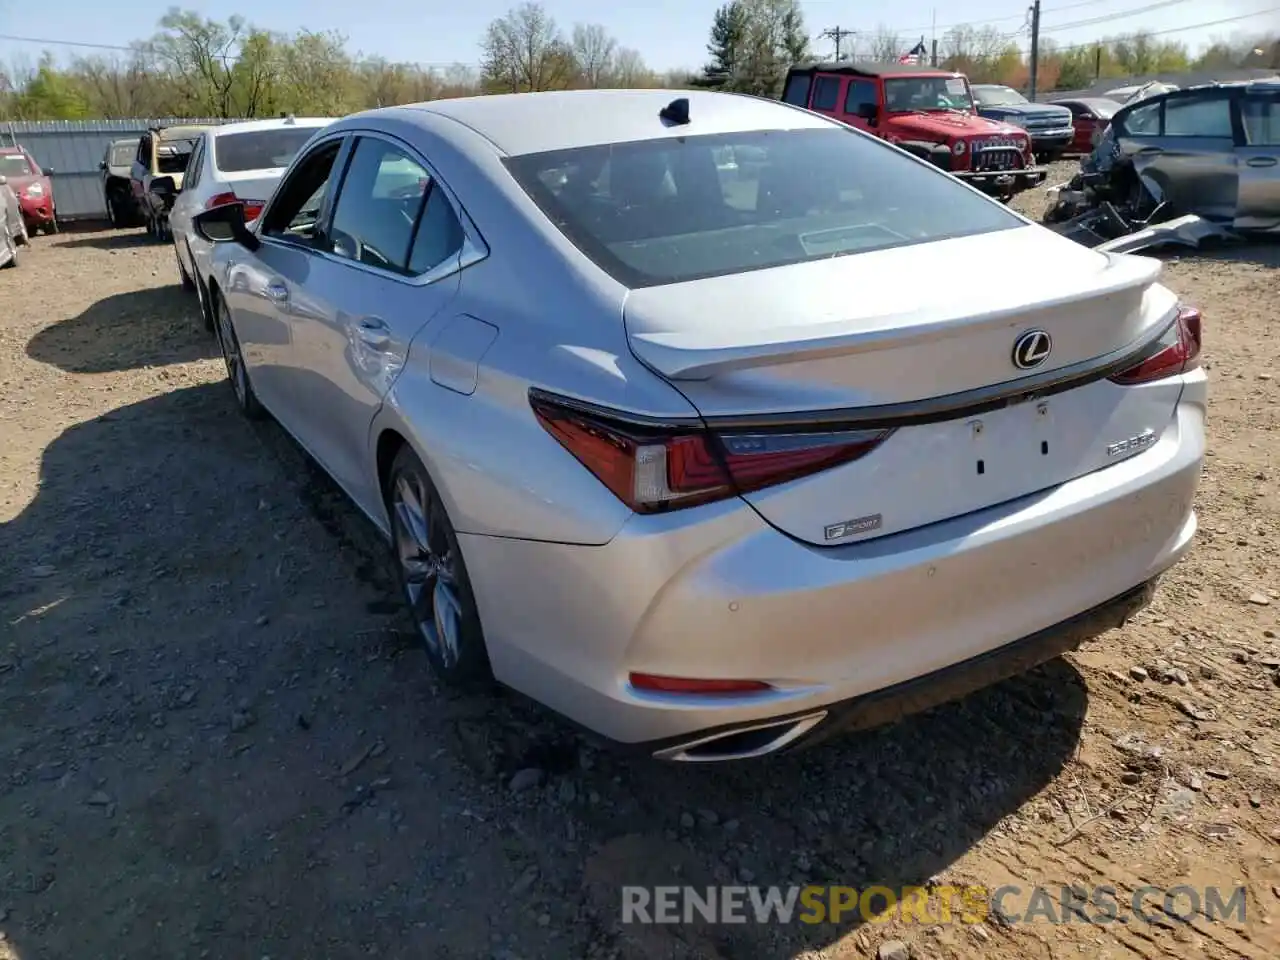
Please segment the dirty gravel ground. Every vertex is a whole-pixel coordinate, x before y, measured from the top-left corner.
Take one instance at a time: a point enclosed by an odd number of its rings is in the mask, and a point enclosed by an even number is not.
[[[1027,676],[879,732],[758,765],[713,769],[668,768],[603,752],[513,695],[459,699],[437,688],[401,620],[377,539],[275,425],[242,422],[190,297],[179,290],[172,252],[128,231],[38,237],[18,270],[0,273],[0,923],[0,958],[467,958],[907,956],[924,957],[1274,957],[1280,954],[1280,639],[1280,296],[1280,246],[1256,246],[1169,262],[1167,282],[1204,308],[1213,385],[1212,448],[1199,502],[1203,528],[1193,555],[1166,578],[1154,604],[1134,622]],[[841,923],[619,928],[621,883],[918,884],[1045,884],[1113,884],[1122,902],[1142,884],[1247,887],[1246,920],[1097,925]]]

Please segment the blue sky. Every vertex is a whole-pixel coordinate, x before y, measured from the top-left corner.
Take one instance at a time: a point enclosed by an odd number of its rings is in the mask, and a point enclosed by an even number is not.
[[[461,0],[438,4],[407,0],[276,0],[257,4],[242,0],[208,0],[184,4],[219,20],[238,12],[259,27],[287,32],[300,28],[337,30],[348,37],[350,51],[419,63],[477,62],[479,40],[487,23],[513,5],[511,0]],[[718,0],[652,0],[609,4],[584,0],[548,0],[543,4],[566,32],[574,22],[600,22],[623,44],[638,49],[652,68],[695,67],[704,62],[707,33]],[[1143,28],[1161,32],[1280,7],[1278,0],[1045,0],[1042,19],[1045,34],[1064,45],[1085,43],[1102,36]],[[119,45],[153,34],[156,22],[171,4],[168,0],[128,0],[124,3],[101,0],[0,0],[0,35]],[[802,3],[811,35],[836,25],[870,34],[881,24],[912,40],[929,35],[936,5],[938,30],[960,21],[1017,31],[1027,4],[1018,0],[972,0],[961,7],[911,0],[873,6],[839,0],[806,0]],[[1166,34],[1196,48],[1212,37],[1280,29],[1280,10],[1205,29]],[[42,45],[0,39],[0,63],[35,62]],[[68,46],[50,47],[62,56],[96,51]],[[815,51],[827,55],[832,47],[826,40],[815,43]],[[1065,26],[1102,17],[1113,17],[1110,22]],[[1117,15],[1152,7],[1128,17]]]

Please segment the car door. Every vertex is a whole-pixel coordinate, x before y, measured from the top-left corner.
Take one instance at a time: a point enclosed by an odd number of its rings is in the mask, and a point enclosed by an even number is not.
[[[873,124],[863,114],[875,109],[878,113],[879,99],[878,89],[874,80],[854,77],[849,80],[843,105],[843,113],[839,118],[842,122],[869,132]]]
[[[145,192],[147,178],[150,172],[152,134],[148,132],[143,134],[140,138],[139,143],[131,169],[131,178],[130,187],[135,203],[143,209],[146,201]]]
[[[1246,92],[1239,101],[1243,139],[1236,151],[1239,186],[1235,227],[1244,230],[1265,230],[1280,227],[1280,88]]]
[[[321,262],[323,219],[331,203],[347,141],[346,135],[339,133],[315,143],[305,154],[297,157],[254,228],[261,243],[254,253],[238,248],[229,255],[231,262],[221,287],[233,315],[243,360],[257,397],[286,429],[302,440],[297,384],[299,365],[293,351],[290,324],[293,312],[309,310],[308,293],[314,266]]]
[[[1238,187],[1230,88],[1211,88],[1174,93],[1150,104],[1159,114],[1158,133],[1150,135],[1150,123],[1126,145],[1137,172],[1157,185],[1164,199],[1177,211],[1197,214],[1209,219],[1229,222],[1234,218]],[[1126,129],[1131,127],[1140,108],[1132,113]]]
[[[202,135],[191,155],[182,187],[175,200],[169,215],[169,222],[178,256],[184,263],[193,278],[198,270],[192,256],[194,246],[202,243],[192,232],[192,217],[202,209],[200,195],[206,138]]]
[[[299,439],[357,501],[366,502],[372,496],[368,438],[371,422],[404,363],[413,338],[446,308],[458,293],[459,267],[465,236],[454,200],[415,149],[383,134],[361,132],[353,142],[332,210],[324,225],[324,251],[310,266],[306,284],[295,286],[290,322],[293,355],[287,404],[298,411]]]

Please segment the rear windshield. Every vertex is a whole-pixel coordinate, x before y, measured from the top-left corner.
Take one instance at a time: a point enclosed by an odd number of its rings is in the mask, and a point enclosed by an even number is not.
[[[0,175],[8,177],[22,177],[32,175],[32,170],[25,157],[19,154],[2,154],[0,158]]]
[[[292,127],[221,135],[215,139],[215,165],[221,172],[239,172],[287,167],[297,152],[315,133],[318,127]]]
[[[1027,103],[1026,98],[1010,87],[978,87],[973,89],[973,97],[978,104],[985,106],[1018,105]]]
[[[758,131],[612,144],[519,156],[505,161],[515,178],[549,218],[583,253],[616,279],[630,287],[653,286],[1013,228],[1024,223],[1000,205],[964,187],[946,175],[847,127],[790,131]]]
[[[156,147],[158,173],[170,175],[184,173],[194,150],[196,139],[182,140],[161,141]]]
[[[114,145],[111,149],[110,160],[109,162],[111,166],[131,166],[139,145],[135,142]]]

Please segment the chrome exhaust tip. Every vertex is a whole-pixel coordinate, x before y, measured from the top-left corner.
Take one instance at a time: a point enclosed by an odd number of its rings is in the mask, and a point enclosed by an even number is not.
[[[721,762],[759,758],[775,752],[792,743],[810,731],[827,717],[827,711],[823,710],[812,714],[780,720],[765,721],[701,737],[653,752],[653,757],[658,760],[680,762]]]

